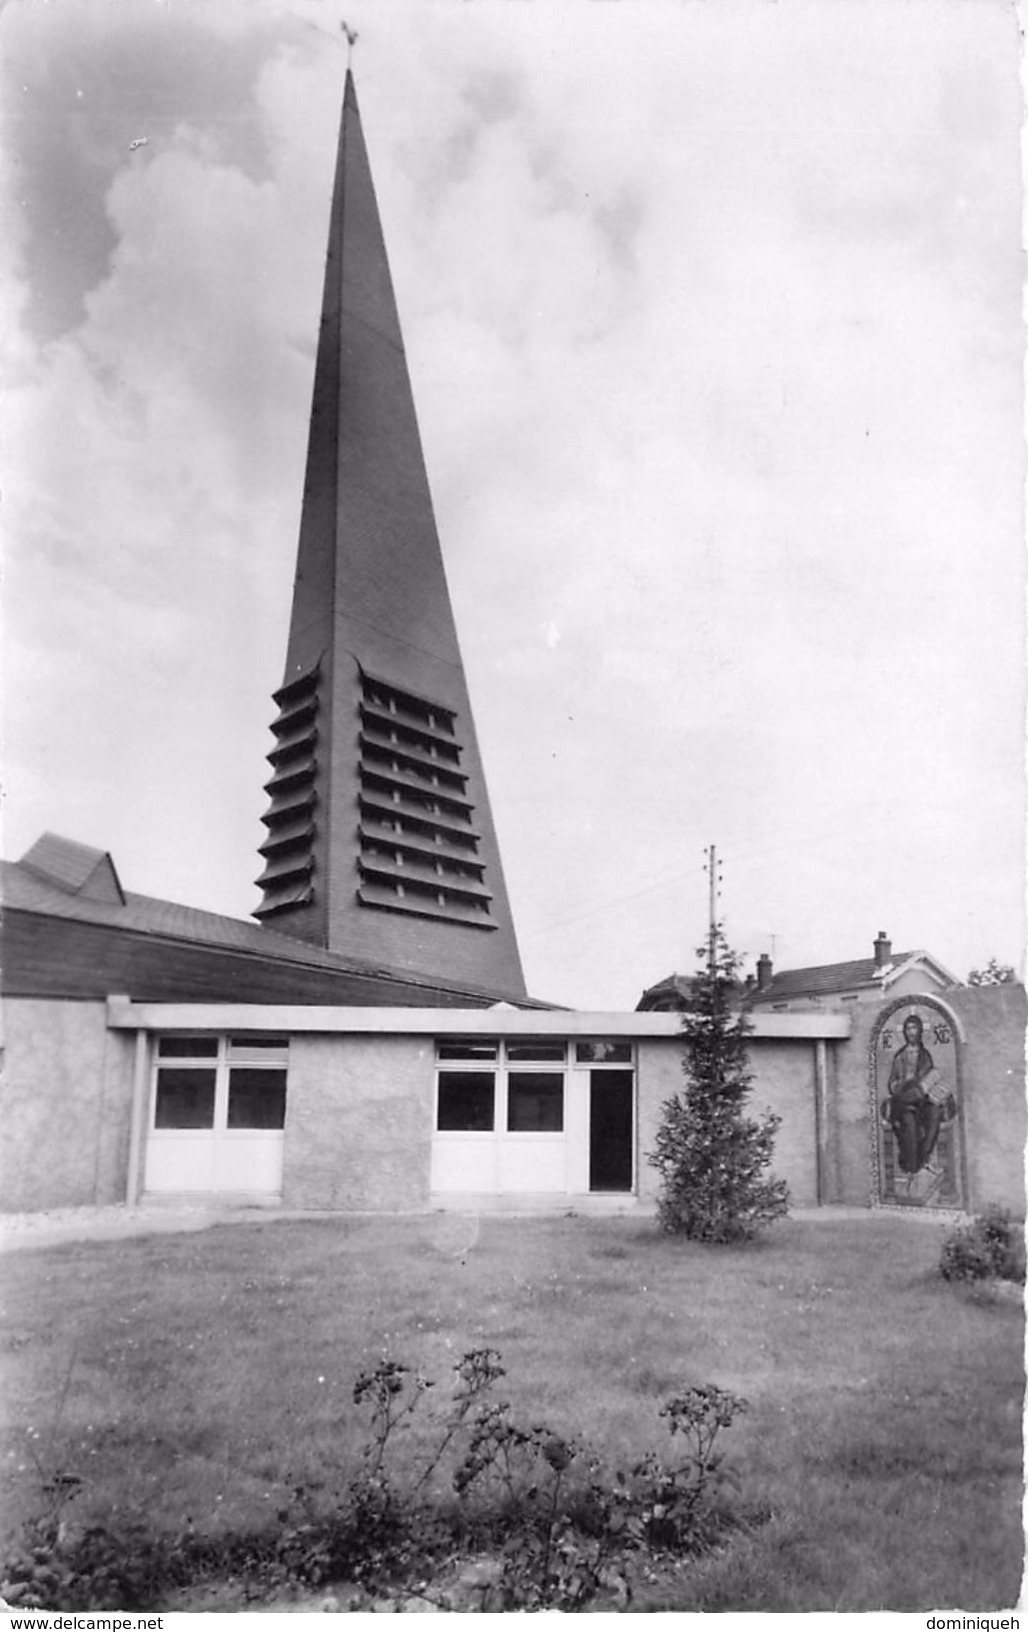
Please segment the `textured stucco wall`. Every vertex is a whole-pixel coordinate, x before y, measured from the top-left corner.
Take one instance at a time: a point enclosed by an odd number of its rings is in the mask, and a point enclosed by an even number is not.
[[[0,1087],[0,1117],[4,1131],[0,1146],[0,1207],[8,1212],[115,1203],[125,1199],[131,1112],[134,1046],[132,1037],[107,1031],[104,1003],[9,999],[4,1002],[4,1063]]]
[[[770,1173],[787,1181],[793,1206],[817,1204],[817,1140],[815,1110],[815,1044],[809,1041],[752,1040],[748,1051],[754,1082],[748,1112],[759,1120],[770,1109],[783,1119],[775,1140],[775,1155]],[[639,1193],[643,1198],[654,1199],[659,1187],[658,1175],[646,1159],[654,1147],[663,1103],[683,1087],[682,1044],[678,1039],[643,1041],[638,1047]]]
[[[942,987],[938,986],[927,977],[923,971],[915,968],[907,972],[889,985],[887,993],[888,999],[922,993],[945,995]]]
[[[637,1053],[637,1183],[639,1196],[648,1200],[655,1200],[659,1187],[659,1176],[647,1159],[654,1148],[664,1102],[683,1088],[681,1043],[676,1039],[656,1039],[639,1042]]]
[[[428,1206],[434,1082],[434,1046],[432,1040],[406,1037],[348,1038],[301,1036],[291,1040],[282,1201],[284,1206],[365,1211],[415,1211]]]
[[[871,1164],[871,1098],[868,1077],[868,1048],[873,1027],[884,1004],[866,1003],[849,1007],[852,1029],[850,1038],[835,1045],[834,1054],[835,1068],[830,1099],[829,1167],[834,1187],[829,1187],[825,1199],[830,1203],[869,1207],[871,1203],[872,1169]]]
[[[775,1138],[774,1155],[769,1174],[786,1181],[789,1188],[790,1204],[794,1206],[815,1206],[818,1200],[815,1047],[814,1041],[752,1040],[749,1049],[750,1066],[754,1080],[747,1108],[749,1114],[759,1121],[768,1109],[782,1118]]]
[[[963,1094],[969,1206],[975,1212],[994,1202],[1023,1217],[1025,1212],[1024,1161],[1026,1134],[1025,1078],[1025,1029],[1028,1022],[1028,998],[1020,984],[953,990],[943,996],[963,1023],[967,1040],[963,1055]]]
[[[1025,1078],[1025,1029],[1028,1022],[1028,1002],[1023,986],[1012,985],[929,992],[956,1014],[966,1035],[961,1052],[961,1097],[966,1156],[968,1210],[977,1211],[994,1202],[1024,1216],[1024,1151],[1026,1135]],[[848,1041],[838,1045],[837,1113],[833,1128],[840,1181],[838,1195],[829,1198],[853,1205],[869,1205],[871,1194],[871,1099],[868,1075],[868,1047],[875,1022],[885,1005],[861,1005],[852,1011],[853,1033]]]

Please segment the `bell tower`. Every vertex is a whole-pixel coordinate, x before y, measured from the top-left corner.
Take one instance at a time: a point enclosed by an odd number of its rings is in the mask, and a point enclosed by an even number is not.
[[[260,920],[279,931],[374,963],[484,985],[512,998],[526,995],[442,559],[402,338],[352,75],[347,72],[337,155],[290,628],[283,681],[277,693],[262,858]]]

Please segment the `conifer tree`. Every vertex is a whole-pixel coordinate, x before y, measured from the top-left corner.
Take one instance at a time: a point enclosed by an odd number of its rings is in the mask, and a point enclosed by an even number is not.
[[[780,1118],[770,1112],[757,1122],[743,1111],[754,1080],[748,1066],[747,1039],[752,1027],[740,999],[737,975],[739,963],[718,926],[712,929],[709,945],[697,952],[703,963],[694,981],[683,1023],[685,1088],[664,1103],[655,1148],[648,1158],[661,1177],[657,1214],[664,1231],[707,1242],[731,1242],[753,1237],[759,1227],[787,1213],[788,1199],[786,1182],[766,1175]]]

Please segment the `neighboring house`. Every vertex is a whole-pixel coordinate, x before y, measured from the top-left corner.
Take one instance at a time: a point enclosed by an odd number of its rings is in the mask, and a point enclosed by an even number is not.
[[[934,957],[924,950],[893,954],[889,938],[881,930],[874,943],[874,954],[871,958],[784,971],[775,974],[770,956],[762,953],[757,962],[757,973],[739,986],[740,995],[746,996],[752,1008],[769,1007],[777,1012],[860,1002],[875,1002],[916,993],[945,992],[963,984]],[[673,974],[644,991],[636,1008],[641,1011],[682,1011],[687,1008],[693,977]]]
[[[693,977],[674,973],[645,990],[636,1006],[637,1012],[683,1012],[688,1008],[693,986]]]
[[[749,994],[753,1008],[769,1006],[776,1011],[874,1001],[920,993],[940,993],[957,988],[963,984],[925,949],[893,954],[890,939],[880,930],[870,958],[775,973],[770,958],[765,954],[758,959],[756,980]]]

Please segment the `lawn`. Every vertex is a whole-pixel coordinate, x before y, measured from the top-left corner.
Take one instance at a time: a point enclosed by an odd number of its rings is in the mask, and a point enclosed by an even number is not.
[[[788,1219],[747,1247],[700,1247],[660,1236],[651,1221],[627,1218],[470,1218],[440,1214],[415,1218],[358,1218],[225,1224],[204,1232],[11,1251],[1,1262],[4,1290],[3,1453],[8,1496],[3,1520],[8,1537],[40,1503],[40,1470],[81,1477],[76,1516],[214,1533],[269,1528],[294,1485],[346,1480],[363,1434],[351,1393],[356,1374],[387,1353],[443,1381],[463,1350],[486,1343],[502,1352],[505,1393],[527,1417],[591,1442],[609,1462],[627,1465],[664,1438],[657,1407],[684,1383],[712,1382],[746,1398],[750,1408],[723,1435],[745,1512],[764,1515],[710,1554],[652,1582],[632,1607],[651,1610],[836,1611],[1011,1608],[1021,1586],[1023,1333],[1020,1307],[945,1284],[936,1273],[942,1228],[903,1217]]]

